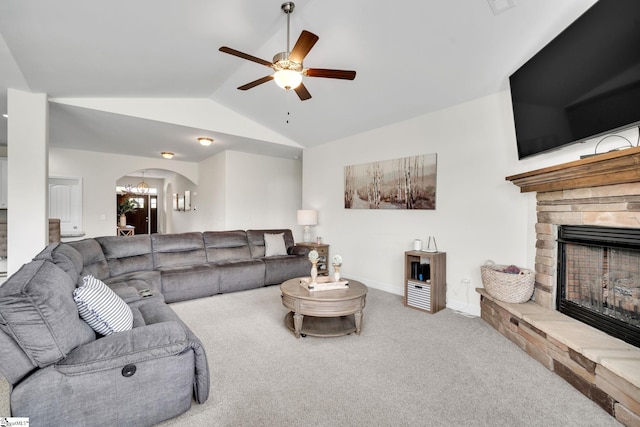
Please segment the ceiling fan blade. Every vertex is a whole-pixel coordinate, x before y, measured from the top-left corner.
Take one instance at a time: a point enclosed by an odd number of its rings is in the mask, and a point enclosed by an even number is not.
[[[237,89],[242,90],[247,90],[259,85],[267,82],[271,80],[273,80],[274,76],[273,75],[269,75],[251,82],[237,88]]]
[[[304,70],[304,74],[310,77],[317,77],[339,79],[354,80],[356,75],[356,71],[326,69],[310,68]]]
[[[289,56],[289,60],[293,61],[299,64],[301,64],[311,49],[315,44],[319,38],[318,36],[308,31],[303,30],[292,50]]]
[[[307,100],[311,98],[311,95],[302,82],[301,84],[294,89],[301,101]]]
[[[225,46],[219,48],[219,51],[235,56],[264,65],[268,67],[272,67],[273,65],[272,63],[267,61],[245,53],[239,51]]]

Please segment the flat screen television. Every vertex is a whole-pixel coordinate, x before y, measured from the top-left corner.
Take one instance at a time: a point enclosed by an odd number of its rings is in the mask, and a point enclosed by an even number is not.
[[[640,124],[640,0],[600,0],[509,77],[517,141],[518,157],[521,159],[577,142],[583,141]]]

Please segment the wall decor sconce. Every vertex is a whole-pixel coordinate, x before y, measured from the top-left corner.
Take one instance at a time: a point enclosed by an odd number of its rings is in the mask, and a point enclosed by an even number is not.
[[[188,190],[186,190],[184,196],[184,210],[187,211],[191,210],[191,192]]]
[[[191,199],[192,195],[191,191],[186,190],[183,195],[176,193],[173,194],[173,211],[190,211],[192,207],[191,204],[192,203]]]

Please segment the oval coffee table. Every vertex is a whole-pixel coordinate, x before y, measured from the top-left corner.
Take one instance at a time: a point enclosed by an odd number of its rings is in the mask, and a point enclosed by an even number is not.
[[[300,278],[288,280],[281,284],[282,302],[285,307],[291,310],[285,317],[285,323],[295,334],[296,338],[308,335],[320,337],[332,337],[346,335],[354,332],[359,335],[361,331],[363,312],[366,302],[367,287],[363,284],[354,280],[347,279],[349,283],[349,287],[345,289],[310,291],[300,285]]]

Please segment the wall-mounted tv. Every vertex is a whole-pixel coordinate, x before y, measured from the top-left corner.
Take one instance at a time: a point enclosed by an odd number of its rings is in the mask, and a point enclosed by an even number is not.
[[[640,124],[640,0],[600,0],[526,63],[510,76],[511,93],[519,159],[531,156],[564,146]]]

